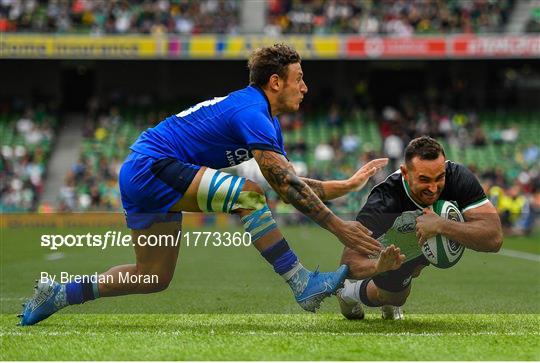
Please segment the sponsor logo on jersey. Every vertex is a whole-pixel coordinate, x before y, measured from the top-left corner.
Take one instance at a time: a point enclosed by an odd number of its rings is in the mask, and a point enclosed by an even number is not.
[[[415,222],[411,223],[408,223],[404,225],[397,227],[397,231],[401,233],[410,233],[414,231],[415,229]]]
[[[234,149],[234,153],[232,150],[227,150],[226,153],[226,157],[228,162],[230,166],[234,166],[239,164],[250,159],[252,156],[249,150],[244,148],[240,148],[235,150]]]

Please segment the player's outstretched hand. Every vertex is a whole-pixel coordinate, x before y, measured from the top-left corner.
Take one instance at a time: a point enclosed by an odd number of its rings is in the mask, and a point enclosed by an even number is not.
[[[352,176],[347,180],[348,184],[350,185],[351,191],[357,191],[363,188],[369,179],[388,164],[388,158],[379,158],[371,161],[366,164],[361,168]]]
[[[332,231],[344,245],[360,253],[367,255],[378,255],[382,249],[380,242],[370,236],[373,233],[359,222],[355,221],[346,221],[340,220],[338,226]]]
[[[380,273],[392,270],[395,270],[399,268],[405,260],[406,256],[401,253],[400,248],[392,244],[384,249],[379,256],[377,261],[376,268],[377,274]]]

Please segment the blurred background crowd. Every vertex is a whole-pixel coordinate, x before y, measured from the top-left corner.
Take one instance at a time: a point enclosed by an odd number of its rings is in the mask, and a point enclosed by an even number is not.
[[[66,33],[87,33],[95,35],[104,34],[126,34],[171,33],[188,34],[211,33],[233,33],[237,31],[239,9],[237,0],[205,0],[201,1],[183,0],[160,0],[156,1],[142,0],[56,0],[49,1],[29,0],[2,0],[0,4],[0,31],[43,32]]]
[[[529,233],[540,210],[540,115],[537,100],[540,78],[536,62],[521,68],[513,64],[501,66],[501,75],[486,74],[474,81],[478,71],[491,63],[483,59],[481,66],[463,63],[427,70],[426,62],[411,63],[407,69],[399,62],[361,63],[341,80],[356,79],[357,84],[329,89],[319,86],[320,93],[309,94],[299,113],[280,116],[288,156],[300,175],[318,179],[344,179],[371,160],[380,157],[390,157],[390,166],[370,181],[364,189],[332,202],[331,206],[336,212],[355,216],[372,187],[398,168],[402,161],[404,148],[412,138],[429,133],[443,144],[448,158],[462,163],[475,172],[501,216],[508,233]],[[53,202],[43,202],[42,195],[46,183],[51,181],[48,163],[67,118],[66,107],[39,94],[32,98],[0,99],[0,207],[3,212],[38,211],[122,211],[117,183],[119,169],[131,145],[142,131],[187,106],[218,94],[193,93],[196,99],[178,98],[167,104],[155,94],[124,90],[125,98],[96,93],[84,101],[84,109],[79,111],[81,120],[75,129],[77,158],[62,178]],[[283,34],[345,34],[407,36],[419,34],[505,33],[513,12],[524,12],[525,32],[540,32],[540,2],[512,0],[362,0],[269,0],[263,2],[267,10],[263,33],[272,36]],[[0,32],[102,34],[237,34],[241,32],[242,4],[241,0],[110,0],[0,0]],[[267,185],[268,196],[283,223],[301,223],[304,218],[289,205],[279,202]],[[252,161],[235,171],[265,183]],[[417,76],[423,71],[432,82],[425,87],[415,85]],[[112,67],[101,74],[101,82],[110,75],[121,77]],[[83,75],[91,66],[76,64],[76,71]],[[307,75],[321,83],[322,75],[312,73]],[[201,74],[205,82],[215,81],[212,75]],[[420,95],[412,91],[413,87],[424,88]],[[526,106],[519,105],[523,98],[529,100]],[[216,68],[210,60],[206,70]],[[154,81],[141,79],[148,86]],[[338,60],[336,68],[346,66]],[[236,68],[246,69],[244,62]],[[385,73],[378,79],[373,75]],[[495,89],[496,96],[489,95]]]
[[[512,0],[497,1],[473,0],[454,0],[450,1],[436,0],[391,1],[387,0],[377,1],[368,0],[364,1],[345,0],[323,1],[270,0],[269,22],[272,32],[283,33],[319,33],[323,34],[352,33],[368,35],[383,34],[399,36],[409,36],[414,33],[425,34],[452,33],[501,32],[507,22],[509,13],[513,4]]]
[[[540,130],[531,116],[518,114],[499,115],[472,111],[458,111],[445,106],[425,107],[406,103],[402,105],[388,105],[377,112],[372,109],[363,110],[357,107],[346,109],[334,104],[325,112],[286,114],[281,117],[288,156],[299,175],[326,180],[347,178],[369,161],[379,157],[390,157],[390,166],[371,180],[364,189],[333,201],[330,205],[336,212],[355,216],[372,187],[398,168],[402,162],[404,148],[412,138],[427,134],[437,138],[444,146],[448,158],[462,162],[478,176],[488,196],[499,211],[508,233],[528,233],[532,229],[535,215],[540,209],[540,149],[537,139]],[[131,144],[143,130],[156,124],[172,112],[153,108],[145,110],[122,109],[115,105],[104,104],[89,111],[81,132],[82,138],[77,162],[70,167],[59,190],[57,208],[39,204],[39,197],[46,175],[47,158],[55,137],[55,116],[42,105],[22,108],[20,118],[14,119],[3,132],[12,134],[14,147],[4,142],[1,155],[1,206],[3,211],[122,211],[117,183],[118,172]],[[274,208],[284,223],[299,223],[305,219],[291,206],[281,202],[265,182],[255,163],[251,161],[232,171],[243,174],[265,185]]]
[[[268,0],[265,32],[270,36],[284,33],[389,35],[406,36],[413,34],[470,33],[488,33],[503,32],[514,5],[515,0],[361,0]],[[166,33],[189,34],[211,33],[220,34],[234,34],[240,32],[239,21],[241,14],[240,0],[67,0],[1,0],[0,5],[0,31],[106,34],[159,34]],[[533,7],[530,13],[527,31],[539,32],[540,7]]]

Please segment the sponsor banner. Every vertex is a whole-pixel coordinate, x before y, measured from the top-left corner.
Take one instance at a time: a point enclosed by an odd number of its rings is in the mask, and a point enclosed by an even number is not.
[[[245,59],[254,49],[275,44],[277,42],[284,42],[294,46],[305,58],[310,58],[312,53],[311,37],[301,36],[291,36],[278,39],[272,37],[258,36],[223,36],[201,35],[202,36],[184,37],[169,37],[167,47],[167,56],[173,58],[191,58],[195,59],[206,58],[210,59],[217,58]],[[317,48],[322,53],[332,53],[332,47],[333,46],[321,41]],[[339,54],[336,50],[333,55],[337,58]],[[335,38],[335,43],[339,45],[339,38]],[[338,45],[333,48],[339,49]]]
[[[254,49],[282,42],[289,44],[296,48],[304,59],[427,59],[540,57],[540,36],[470,36],[460,35],[400,38],[392,37],[365,37],[332,35],[326,36],[287,35],[276,38],[262,35],[239,35],[223,36],[209,35],[187,36],[102,36],[98,37],[77,35],[28,35],[0,33],[0,58],[4,58],[115,59],[245,59]]]
[[[106,36],[100,37],[69,35],[55,36],[2,34],[0,41],[0,57],[5,58],[61,58],[66,59],[89,58],[105,59],[112,58],[155,58],[162,53],[165,43],[163,38],[142,36]]]
[[[341,39],[337,36],[331,36],[325,37],[319,36],[315,36],[311,39],[312,43],[312,58],[339,58],[341,51]]]
[[[450,55],[454,57],[540,57],[540,36],[525,36],[479,37],[464,37],[456,37],[452,39],[451,46]]]
[[[350,37],[345,40],[345,56],[351,58],[434,58],[446,56],[446,38],[442,37],[434,38],[394,38],[372,37],[368,38],[356,37]]]

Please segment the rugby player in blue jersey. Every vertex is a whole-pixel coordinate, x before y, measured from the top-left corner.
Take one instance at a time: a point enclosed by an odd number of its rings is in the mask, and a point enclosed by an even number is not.
[[[250,85],[227,96],[203,102],[166,119],[156,126],[145,131],[131,147],[132,152],[123,164],[119,176],[119,184],[128,227],[132,230],[133,240],[137,241],[140,235],[176,235],[181,225],[181,212],[218,212],[238,215],[256,248],[290,286],[296,300],[304,310],[315,312],[324,298],[334,293],[342,284],[349,269],[344,265],[330,273],[313,272],[304,268],[276,225],[261,187],[250,180],[225,173],[218,170],[255,158],[265,178],[281,199],[291,204],[322,227],[330,231],[347,247],[360,253],[369,255],[379,253],[380,243],[370,236],[371,232],[357,221],[345,221],[336,216],[322,201],[336,198],[364,186],[369,177],[386,165],[388,159],[377,159],[367,164],[347,180],[333,181],[320,181],[298,177],[287,158],[277,114],[297,111],[308,89],[305,83],[298,53],[287,45],[276,45],[256,50],[249,59]],[[21,315],[21,325],[32,325],[44,319],[65,306],[81,303],[101,297],[157,292],[166,289],[173,276],[180,246],[150,247],[135,244],[136,263],[113,267],[101,275],[112,276],[113,283],[93,282],[73,282],[61,284],[50,281],[38,283],[34,297],[27,302]],[[119,276],[127,274],[140,276],[149,275],[158,276],[158,283],[121,283]]]

